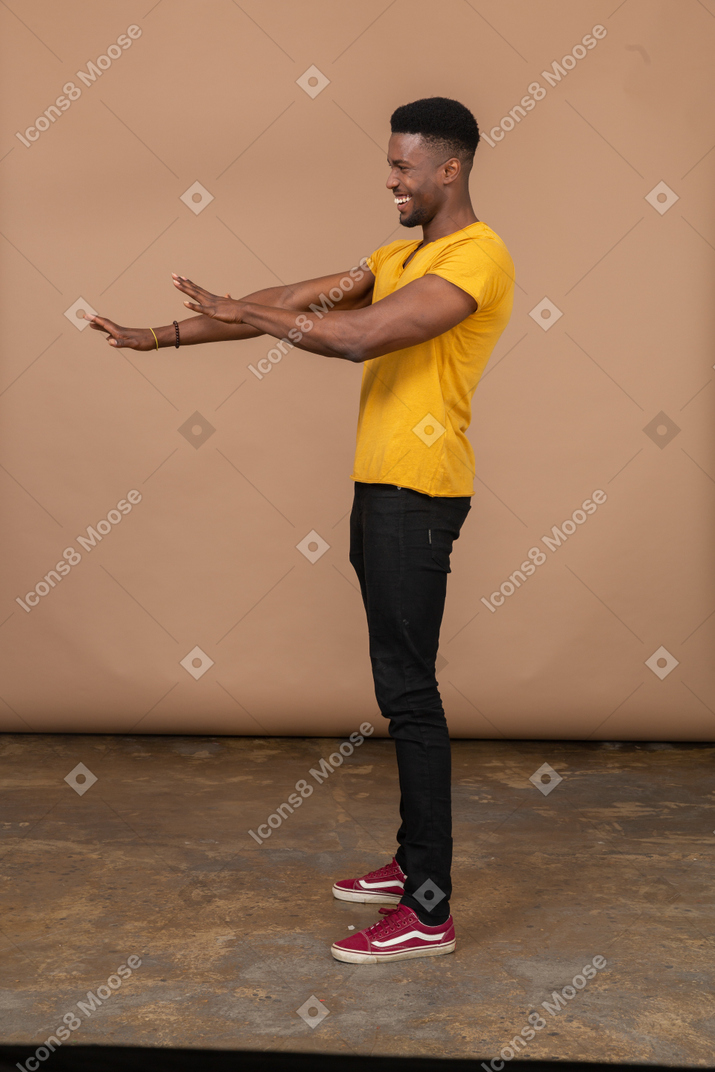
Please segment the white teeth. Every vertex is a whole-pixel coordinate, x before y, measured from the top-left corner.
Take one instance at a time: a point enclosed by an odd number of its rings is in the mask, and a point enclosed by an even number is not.
[[[396,197],[394,198],[395,204],[403,204],[410,200],[411,195],[406,195],[408,196]]]

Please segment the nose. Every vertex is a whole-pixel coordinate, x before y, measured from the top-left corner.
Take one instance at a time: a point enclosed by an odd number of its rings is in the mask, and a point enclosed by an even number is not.
[[[387,189],[395,189],[399,184],[399,180],[394,171],[390,171],[390,173],[386,182]]]

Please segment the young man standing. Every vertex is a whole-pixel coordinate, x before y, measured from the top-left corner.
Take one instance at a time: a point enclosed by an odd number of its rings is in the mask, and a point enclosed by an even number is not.
[[[175,274],[174,285],[189,297],[184,304],[201,315],[168,327],[127,330],[99,316],[89,318],[94,328],[108,332],[109,345],[138,349],[271,335],[317,354],[364,363],[354,470],[354,500],[350,523],[350,560],[358,577],[368,622],[370,653],[377,703],[395,742],[401,795],[397,853],[390,863],[364,876],[335,882],[332,895],[344,901],[393,903],[376,924],[331,946],[332,955],[343,962],[370,963],[449,953],[455,949],[454,925],[450,913],[452,840],[450,739],[434,670],[452,549],[471,506],[475,457],[465,433],[471,419],[471,398],[496,342],[507,325],[513,304],[514,266],[505,244],[473,211],[467,184],[480,134],[472,113],[456,101],[436,96],[401,106],[391,116],[387,182],[404,228],[422,227],[422,239],[396,241],[374,251],[360,270],[261,291],[238,300],[217,296]],[[308,318],[309,308],[333,289],[348,291],[338,307]]]

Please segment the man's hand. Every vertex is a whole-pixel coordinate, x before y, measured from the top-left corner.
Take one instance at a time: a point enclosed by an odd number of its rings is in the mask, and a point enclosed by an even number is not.
[[[156,342],[150,329],[143,329],[122,327],[107,319],[98,315],[90,316],[85,314],[85,318],[93,329],[108,332],[107,340],[110,345],[119,348],[124,347],[142,351],[147,351],[156,348]]]
[[[197,312],[216,320],[229,324],[236,324],[241,323],[241,303],[231,299],[229,293],[222,297],[212,294],[186,278],[172,273],[173,280],[176,287],[189,296],[192,300],[184,301],[184,305]]]
[[[345,294],[341,302],[341,309],[358,310],[370,305],[374,280],[372,273],[361,261],[359,268],[352,268],[345,272],[292,284],[262,289],[235,301],[228,293],[222,298],[197,286],[185,277],[172,273],[172,283],[191,298],[185,305],[201,314],[180,321],[180,346],[219,341],[240,340],[257,337],[265,333],[264,329],[246,321],[245,314],[249,308],[274,309],[283,315],[277,330],[279,338],[295,327],[295,313],[310,309],[312,302],[324,302],[324,295],[331,293],[337,288]],[[107,343],[115,348],[128,348],[140,351],[150,351],[156,349],[157,341],[151,329],[123,327],[101,316],[85,315],[86,319],[95,330],[106,332]],[[172,324],[154,327],[160,348],[175,346],[175,332]],[[333,348],[324,351],[329,356],[336,356]]]

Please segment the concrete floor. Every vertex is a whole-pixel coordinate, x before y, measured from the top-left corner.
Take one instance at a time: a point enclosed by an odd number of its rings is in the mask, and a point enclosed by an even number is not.
[[[331,882],[382,865],[394,852],[397,800],[393,746],[389,740],[370,738],[320,786],[309,774],[341,741],[315,739],[6,735],[2,740],[2,886],[0,1032],[3,1041],[40,1044],[132,955],[142,958],[139,968],[85,1017],[71,1036],[75,1043],[110,1043],[496,1058],[536,1009],[547,1021],[519,1057],[710,1065],[715,1048],[713,885],[715,745],[465,741],[454,741],[455,893],[456,952],[450,956],[376,966],[350,966],[332,960],[329,943],[377,919],[377,908],[334,901]],[[300,778],[315,790],[261,846],[250,835],[293,791]],[[600,954],[607,965],[553,1016],[541,1006]],[[80,796],[63,779],[81,761],[98,779]],[[545,795],[528,779],[545,762],[563,778]],[[311,997],[321,1000],[328,1013],[312,1028],[296,1012]]]

